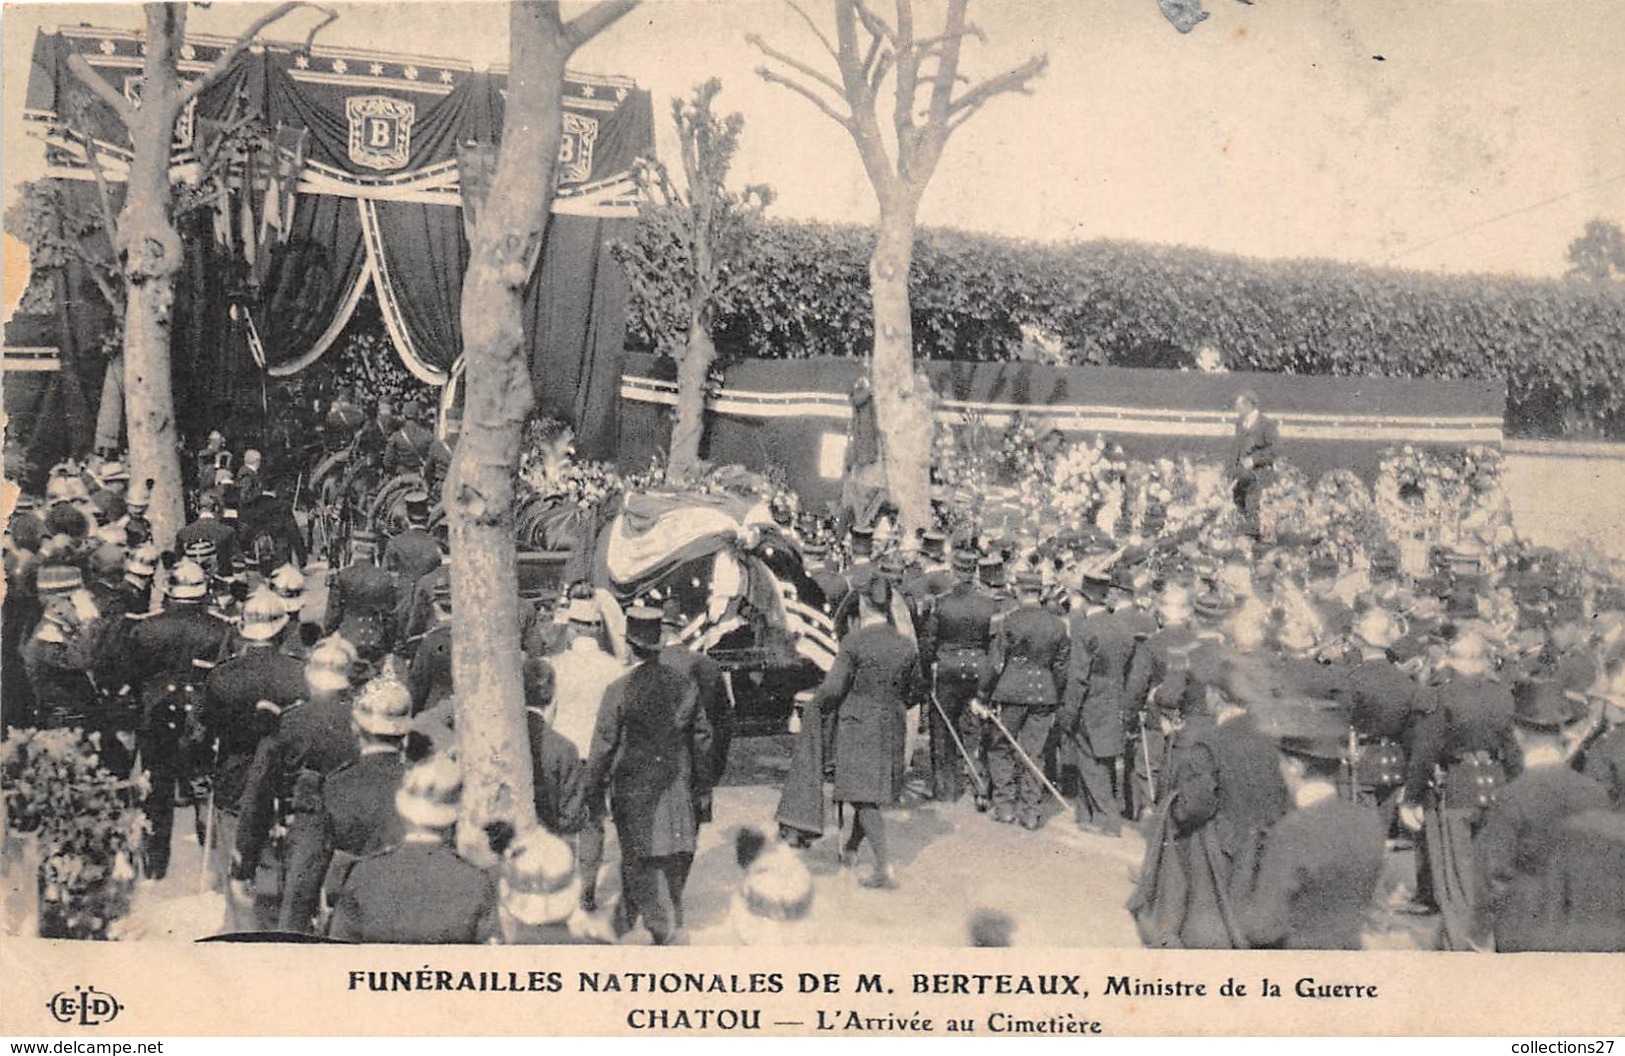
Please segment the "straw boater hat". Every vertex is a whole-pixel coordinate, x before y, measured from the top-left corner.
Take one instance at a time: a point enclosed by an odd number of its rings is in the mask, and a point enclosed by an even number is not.
[[[239,634],[245,639],[251,641],[267,641],[276,637],[286,626],[289,619],[287,609],[282,600],[271,590],[262,586],[245,602]]]
[[[580,627],[600,627],[603,622],[603,615],[595,598],[589,595],[584,597],[580,596],[571,596],[567,609],[567,619],[570,624]]]
[[[358,655],[354,647],[346,640],[337,636],[331,636],[321,641],[315,646],[306,662],[305,679],[308,687],[315,693],[333,693],[348,689],[351,684],[351,675],[358,661]]]
[[[535,927],[563,923],[571,917],[580,902],[580,883],[570,845],[541,826],[536,826],[513,840],[503,852],[499,876],[498,891],[502,909],[519,924]]]
[[[453,827],[457,819],[462,781],[460,769],[456,761],[445,753],[439,753],[405,772],[395,799],[396,810],[409,825],[425,829],[445,830]]]
[[[412,727],[412,700],[410,691],[403,683],[392,677],[378,677],[369,682],[356,697],[352,705],[352,719],[360,730],[379,737],[404,736]]]

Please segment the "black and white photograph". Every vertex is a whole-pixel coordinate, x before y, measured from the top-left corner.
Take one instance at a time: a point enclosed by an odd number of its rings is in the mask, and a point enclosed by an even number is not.
[[[1612,997],[1573,1023],[1625,1026],[1606,960],[1512,955],[1625,953],[1625,58],[1615,12],[1596,2],[1165,0],[649,0],[228,3],[6,4],[4,11],[4,548],[1,941],[20,957],[47,939],[136,945],[165,957],[298,956],[306,946],[657,946],[792,950],[1073,950],[1099,957],[1228,950],[1223,972],[1256,978],[1259,951],[1367,951],[1380,963],[1540,975],[1566,964]],[[1115,995],[1161,997],[1168,969],[1143,970]],[[644,968],[669,955],[632,948],[612,963]]]

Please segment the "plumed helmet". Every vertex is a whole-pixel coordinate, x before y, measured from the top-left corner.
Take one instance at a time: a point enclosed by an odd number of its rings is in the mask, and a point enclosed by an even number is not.
[[[359,659],[356,649],[346,640],[337,636],[332,636],[317,643],[307,659],[305,673],[306,683],[313,692],[322,693],[340,692],[350,687],[353,670]]]
[[[561,923],[571,916],[579,902],[580,890],[573,852],[563,839],[537,825],[512,841],[504,851],[500,870],[499,895],[503,910],[521,924],[533,926]]]
[[[410,730],[412,723],[412,699],[409,689],[396,678],[384,676],[372,679],[358,694],[352,706],[352,717],[357,726],[367,733],[382,737],[403,736]]]
[[[454,826],[457,818],[462,782],[462,776],[457,761],[441,752],[408,770],[403,777],[402,784],[395,797],[396,810],[408,824],[421,828],[443,830]]]
[[[173,599],[184,601],[202,599],[207,592],[207,575],[199,564],[189,559],[180,560],[170,571],[165,593]]]
[[[289,619],[287,609],[282,599],[273,591],[263,586],[251,595],[244,605],[239,632],[243,638],[252,641],[267,641],[276,637],[286,626]]]

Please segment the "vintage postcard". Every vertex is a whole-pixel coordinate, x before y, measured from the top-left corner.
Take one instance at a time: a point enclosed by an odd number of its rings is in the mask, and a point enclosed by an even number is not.
[[[4,562],[0,774],[0,1034],[39,1039],[313,1035],[996,1037],[1331,1035],[1556,1037],[1604,1054],[1625,1025],[1625,52],[1604,5],[1179,0],[651,0],[11,4],[4,6]]]

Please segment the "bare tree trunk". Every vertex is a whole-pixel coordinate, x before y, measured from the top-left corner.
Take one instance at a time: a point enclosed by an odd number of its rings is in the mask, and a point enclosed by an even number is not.
[[[691,315],[686,347],[678,366],[678,394],[669,455],[669,470],[675,476],[683,476],[692,472],[700,460],[700,451],[705,429],[706,388],[710,369],[716,358],[716,349],[707,327],[699,312],[694,310]]]
[[[182,485],[173,401],[170,338],[175,279],[183,262],[183,242],[168,217],[170,157],[179,86],[175,72],[187,17],[183,4],[156,3],[147,5],[147,48],[140,105],[130,116],[130,135],[134,152],[128,178],[126,200],[118,222],[118,245],[128,285],[124,340],[126,417],[133,480],[151,478],[155,481],[149,514],[157,546],[169,548],[183,522]]]
[[[931,525],[929,471],[931,456],[933,393],[914,369],[911,309],[908,285],[915,226],[915,208],[910,202],[883,202],[870,270],[874,323],[874,349],[871,369],[887,487],[892,502],[897,505],[905,534]]]
[[[481,828],[492,820],[509,820],[522,829],[535,822],[532,765],[523,713],[513,483],[523,424],[534,402],[523,343],[522,299],[534,248],[540,244],[550,208],[562,122],[561,105],[565,66],[570,53],[555,4],[514,2],[510,7],[511,70],[502,141],[496,171],[472,240],[461,306],[467,386],[462,430],[442,497],[448,513],[453,605],[453,664],[460,757],[464,780],[458,850],[476,863],[493,860]]]

